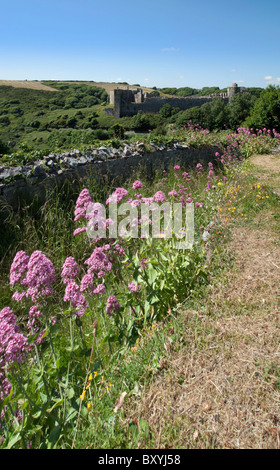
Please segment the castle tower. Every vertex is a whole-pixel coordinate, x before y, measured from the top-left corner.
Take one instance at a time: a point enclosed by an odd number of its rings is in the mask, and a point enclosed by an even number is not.
[[[236,94],[240,92],[240,88],[238,87],[237,83],[233,83],[232,86],[233,87],[228,87],[228,97],[230,101]]]

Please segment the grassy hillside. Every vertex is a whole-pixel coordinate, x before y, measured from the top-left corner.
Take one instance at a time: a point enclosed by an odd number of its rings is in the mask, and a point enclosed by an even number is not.
[[[200,95],[223,91],[216,87],[206,87],[201,90],[187,87],[178,89],[174,88],[159,89],[142,87],[138,84],[94,82],[58,81],[29,82],[25,81],[0,81],[0,155],[9,151],[14,153],[22,150],[39,151],[46,153],[61,149],[68,150],[74,147],[79,148],[84,145],[92,145],[101,140],[103,141],[118,137],[113,127],[117,124],[122,126],[123,131],[139,133],[153,131],[157,136],[169,133],[170,125],[179,128],[187,126],[189,121],[198,123],[206,129],[212,130],[222,128],[237,129],[249,115],[252,108],[262,89],[251,88],[249,93],[239,95],[228,105],[218,99],[210,103],[184,111],[165,104],[158,114],[141,114],[131,117],[116,118],[105,116],[104,108],[109,107],[109,92],[117,87],[122,89],[139,87],[146,91],[152,91],[165,96],[183,96]]]

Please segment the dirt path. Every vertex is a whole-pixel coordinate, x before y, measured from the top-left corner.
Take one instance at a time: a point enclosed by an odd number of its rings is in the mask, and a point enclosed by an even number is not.
[[[280,284],[280,252],[279,235],[271,230],[273,214],[265,214],[266,220],[258,229],[249,225],[234,228],[229,249],[235,256],[235,268],[228,272],[228,281],[214,287],[201,311],[185,311],[185,331],[184,346],[179,352],[169,354],[165,369],[153,384],[144,391],[142,400],[137,406],[136,414],[147,420],[157,437],[157,447],[190,448],[280,448],[280,339],[279,316]],[[251,160],[254,174],[258,176],[260,184],[267,184],[280,194],[280,155],[257,156]]]

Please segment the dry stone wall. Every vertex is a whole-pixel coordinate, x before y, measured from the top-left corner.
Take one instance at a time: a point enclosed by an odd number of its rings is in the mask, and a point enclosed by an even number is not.
[[[66,184],[75,191],[81,184],[82,179],[86,185],[87,179],[105,176],[109,181],[116,180],[116,186],[133,176],[137,171],[142,170],[149,177],[153,176],[154,171],[160,169],[168,171],[170,165],[179,164],[186,169],[199,162],[215,161],[215,152],[222,152],[217,146],[209,147],[194,148],[178,142],[168,146],[149,144],[149,152],[143,143],[139,142],[133,145],[124,144],[120,149],[102,147],[82,153],[78,150],[56,154],[51,154],[38,161],[32,162],[28,165],[11,168],[5,167],[0,167],[0,212],[10,207],[15,209],[25,201],[30,202],[35,199],[44,202],[48,189],[55,187],[59,188]]]

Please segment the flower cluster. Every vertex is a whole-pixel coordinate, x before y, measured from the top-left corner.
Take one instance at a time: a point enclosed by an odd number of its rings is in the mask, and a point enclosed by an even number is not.
[[[62,270],[61,276],[63,279],[64,284],[66,284],[72,281],[77,277],[79,270],[79,268],[75,260],[72,256],[68,257],[67,257],[63,265]]]
[[[106,314],[107,312],[108,316],[112,316],[114,312],[115,311],[119,310],[121,308],[118,302],[118,301],[115,296],[109,296],[107,300],[106,310]]]
[[[50,286],[56,281],[55,272],[52,262],[39,250],[33,252],[30,258],[22,251],[18,252],[15,257],[11,266],[10,273],[10,285],[12,286],[18,283],[26,289],[21,291],[22,292],[16,291],[13,295],[13,299],[19,301],[26,297],[30,297],[34,304],[41,297],[52,294],[53,290]]]
[[[72,307],[76,309],[76,312],[75,312],[77,316],[83,316],[86,310],[89,306],[89,305],[84,296],[81,292],[79,287],[77,283],[73,281],[70,281],[66,286],[65,290],[64,299],[65,302],[68,301],[71,303]]]

